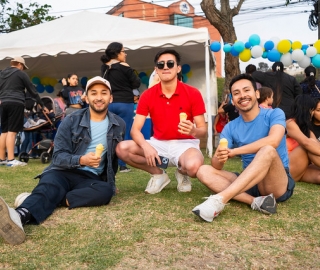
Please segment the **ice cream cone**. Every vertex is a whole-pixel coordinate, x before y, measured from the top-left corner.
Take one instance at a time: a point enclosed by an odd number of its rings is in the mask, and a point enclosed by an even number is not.
[[[220,138],[219,145],[221,148],[227,148],[228,147],[228,143],[227,139],[223,138],[221,140]]]
[[[183,112],[182,111],[179,115],[180,119],[180,123],[182,120],[186,120],[187,118],[187,114]]]
[[[102,144],[98,144],[96,147],[96,151],[95,154],[97,157],[101,157],[102,153],[104,149],[104,146]]]

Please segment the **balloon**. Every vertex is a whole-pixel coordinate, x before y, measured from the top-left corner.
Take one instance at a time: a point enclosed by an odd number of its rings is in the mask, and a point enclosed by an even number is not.
[[[302,50],[300,49],[295,49],[294,51],[293,49],[292,55],[292,59],[295,61],[301,61],[303,58],[304,54]]]
[[[314,44],[313,46],[317,49],[317,52],[319,55],[320,51],[320,40],[317,40]]]
[[[250,42],[246,42],[245,44],[245,48],[249,49],[250,47],[251,49],[251,43]]]
[[[291,65],[292,63],[292,57],[290,53],[285,53],[287,54],[283,54],[280,59],[280,60],[283,64],[285,67],[286,65],[286,67]]]
[[[57,79],[53,78],[49,78],[49,85],[53,87],[57,82]]]
[[[211,51],[216,52],[220,51],[221,47],[221,46],[220,42],[216,41],[215,41],[211,43],[210,46]]]
[[[239,56],[239,52],[237,52],[234,48],[234,46],[232,46],[230,53],[234,56]]]
[[[224,45],[223,49],[225,53],[230,53],[230,52],[232,48],[232,46],[231,45],[227,43],[227,44]]]
[[[191,71],[185,74],[182,75],[184,76],[188,76],[186,77],[191,78],[193,74],[193,72]]]
[[[44,77],[40,79],[41,84],[44,85],[49,85],[50,79],[51,78],[45,77]]]
[[[54,92],[54,90],[53,86],[49,85],[47,85],[43,88],[47,91],[45,92],[52,93]]]
[[[290,51],[291,47],[291,42],[288,40],[282,40],[278,43],[277,48],[277,50],[281,53],[286,53]]]
[[[145,76],[146,76],[148,75],[144,72],[140,72],[139,75],[140,80],[141,79]]]
[[[45,89],[43,85],[42,84],[38,84],[36,88],[38,93],[43,93]]]
[[[150,84],[149,83],[149,79],[148,76],[144,76],[141,78],[141,82],[146,85]]]
[[[310,57],[309,57],[305,55],[304,55],[302,60],[298,62],[298,63],[301,68],[305,68],[309,66],[311,64],[311,60]]]
[[[182,72],[183,73],[188,73],[191,69],[191,68],[189,64],[186,64],[182,65],[182,70],[181,68]]]
[[[312,59],[312,61],[311,61],[315,68],[320,68],[320,54],[315,55]]]
[[[40,79],[37,77],[33,77],[31,81],[32,81],[33,84],[38,85],[40,84]]]
[[[252,46],[259,45],[260,43],[260,39],[259,35],[255,34],[254,34],[249,37],[249,41]]]
[[[185,84],[188,80],[188,77],[183,74],[182,82],[183,81]]]
[[[262,58],[266,59],[268,55],[268,52],[266,51],[264,51],[262,55]]]
[[[244,49],[239,55],[239,57],[241,61],[246,62],[250,60],[251,58],[251,50],[249,49]]]
[[[270,39],[274,44],[274,48],[277,48],[277,46],[280,41],[281,40],[277,37],[273,37]]]
[[[241,41],[236,41],[233,46],[235,51],[239,52],[238,53],[242,52],[245,48],[245,46],[243,42]]]
[[[272,50],[274,47],[274,42],[270,40],[268,41],[264,44],[265,51],[266,50]]]
[[[251,49],[251,53],[252,57],[257,58],[261,57],[263,53],[263,50],[261,46],[257,45],[253,46]]]
[[[299,41],[294,41],[292,44],[292,49],[294,50],[303,48],[302,47],[302,43]]]
[[[304,50],[305,48],[305,50],[309,48],[309,45],[305,44],[303,45],[302,45],[301,49]]]
[[[88,79],[87,77],[82,77],[80,81],[81,85],[86,86]]]
[[[263,48],[264,48],[264,44],[266,43],[266,40],[262,39],[261,38],[259,45]]]
[[[308,47],[306,50],[306,54],[308,57],[312,57],[316,55],[317,53],[317,49],[314,47]]]
[[[274,62],[280,61],[280,56],[281,56],[279,52],[280,51],[278,51],[274,49],[272,51],[271,49],[268,53],[268,56],[267,57],[269,61]]]

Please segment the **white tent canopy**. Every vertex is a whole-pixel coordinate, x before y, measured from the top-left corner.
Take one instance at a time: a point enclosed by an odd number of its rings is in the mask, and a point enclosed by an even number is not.
[[[116,41],[123,43],[127,53],[127,62],[139,72],[151,72],[154,66],[153,59],[156,53],[162,48],[174,48],[181,54],[182,64],[188,64],[191,68],[191,74],[187,83],[196,87],[201,91],[206,103],[207,115],[216,114],[217,92],[217,87],[214,69],[214,61],[208,45],[209,36],[207,28],[196,29],[169,25],[119,17],[98,13],[84,11],[35,26],[0,36],[0,70],[8,66],[10,59],[15,56],[22,56],[26,59],[26,63],[30,69],[26,71],[30,76],[45,77],[60,79],[74,72],[80,77],[84,76],[89,77],[100,75],[100,57],[109,43]],[[212,154],[212,128],[211,117],[207,117],[209,133],[208,148],[210,157]]]

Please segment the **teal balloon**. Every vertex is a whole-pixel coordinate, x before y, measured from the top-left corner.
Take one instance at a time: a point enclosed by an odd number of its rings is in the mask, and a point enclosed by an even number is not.
[[[45,88],[42,84],[38,84],[36,87],[38,93],[43,93],[45,89]]]
[[[51,93],[55,92],[54,91],[54,87],[50,85],[46,85],[44,88],[46,92]]]
[[[312,61],[311,61],[314,67],[316,68],[320,68],[320,54],[316,54],[316,55],[312,57]]]
[[[41,78],[35,77],[32,78],[32,83],[36,85],[37,85],[41,84],[40,79]]]
[[[231,45],[227,43],[227,44],[224,45],[223,50],[225,53],[230,53],[230,52],[232,48],[232,46]]]
[[[221,46],[220,42],[215,41],[210,44],[210,49],[211,51],[216,52],[220,51],[221,47]]]
[[[281,54],[280,53],[280,52],[274,49],[272,51],[271,49],[268,53],[268,57],[267,55],[268,60],[272,62],[276,62],[280,61]]]
[[[140,72],[139,75],[140,80],[141,79],[146,76],[148,75],[144,72]]]
[[[249,41],[252,46],[259,45],[260,43],[260,39],[259,35],[255,34],[254,34],[249,37]]]
[[[190,72],[191,68],[189,64],[186,64],[182,65],[182,73],[185,74],[189,72]]]
[[[266,51],[264,51],[262,55],[262,58],[266,59],[268,55],[268,52]]]
[[[182,80],[185,84],[188,80],[188,78],[186,74],[183,74]]]
[[[148,76],[144,75],[146,76],[144,76],[141,78],[141,82],[146,85],[150,84],[149,83],[149,79]]]
[[[237,51],[239,53],[241,52],[245,49],[245,45],[242,41],[239,41],[235,42],[233,46],[236,52]]]

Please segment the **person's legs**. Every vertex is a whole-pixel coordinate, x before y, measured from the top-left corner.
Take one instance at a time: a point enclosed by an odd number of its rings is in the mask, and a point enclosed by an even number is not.
[[[6,161],[6,144],[7,132],[4,132],[0,134],[0,160],[5,161]]]
[[[6,141],[7,156],[7,160],[10,161],[10,160],[14,160],[14,153],[15,143],[17,132],[10,132],[10,130],[7,134]]]
[[[300,181],[308,183],[319,184],[320,184],[320,168],[317,166],[313,164],[310,164],[305,171],[303,175],[300,179]]]
[[[305,173],[310,163],[308,155],[306,151],[300,146],[299,146],[292,150],[289,154],[289,163],[290,173],[296,182],[300,181],[302,177]]]

